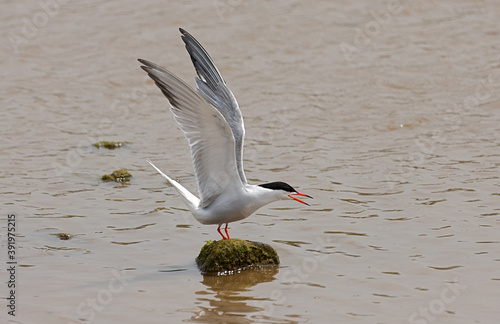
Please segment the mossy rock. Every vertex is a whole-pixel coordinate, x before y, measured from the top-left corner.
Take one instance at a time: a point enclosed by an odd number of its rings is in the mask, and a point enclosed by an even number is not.
[[[111,175],[107,174],[104,175],[100,178],[104,181],[109,181],[122,182],[129,181],[132,176],[128,171],[127,169],[118,169],[120,170],[115,170]]]
[[[52,235],[56,235],[60,240],[68,240],[72,238],[73,236],[72,234],[66,233],[57,233]]]
[[[103,141],[91,144],[99,149],[103,148],[110,149],[115,149],[121,147],[123,144],[123,142],[106,141]]]
[[[279,258],[277,252],[269,245],[264,243],[237,239],[227,239],[229,240],[211,241],[207,242],[202,248],[196,260],[196,262],[200,270],[205,273],[215,273],[228,272],[270,265],[279,265]]]

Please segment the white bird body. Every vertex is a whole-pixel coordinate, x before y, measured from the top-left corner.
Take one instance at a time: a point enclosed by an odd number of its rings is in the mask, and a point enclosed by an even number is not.
[[[249,216],[262,207],[272,202],[284,199],[288,199],[288,196],[283,197],[282,193],[278,191],[268,189],[255,185],[246,184],[242,187],[235,191],[229,192],[219,196],[207,207],[200,207],[200,200],[176,181],[170,178],[152,163],[149,159],[148,162],[164,177],[168,180],[170,184],[176,188],[196,220],[203,224],[215,224],[219,225],[241,220]]]
[[[180,29],[184,43],[198,74],[196,91],[170,72],[151,62],[139,59],[142,64],[141,68],[146,71],[170,102],[172,114],[189,142],[200,199],[195,196],[180,184],[166,175],[150,161],[148,161],[181,195],[196,220],[203,224],[217,224],[219,233],[226,239],[220,231],[220,225],[226,224],[225,230],[228,238],[227,223],[241,220],[249,216],[258,209],[274,201],[285,199],[293,199],[307,205],[308,204],[291,195],[309,196],[298,192],[286,183],[276,182],[259,185],[249,185],[244,173],[242,160],[243,146],[245,132],[243,120],[238,104],[210,57],[198,41],[184,30]]]

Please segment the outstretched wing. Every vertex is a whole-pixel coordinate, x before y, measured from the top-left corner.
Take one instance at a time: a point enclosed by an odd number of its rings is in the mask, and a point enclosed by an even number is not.
[[[213,62],[210,56],[198,41],[184,29],[180,28],[182,37],[199,78],[195,78],[197,85],[196,91],[209,103],[218,110],[229,124],[235,140],[235,148],[236,160],[239,176],[243,184],[247,182],[244,172],[242,160],[243,146],[245,131],[242,115],[237,102],[232,92],[227,86],[220,73]]]
[[[177,77],[154,63],[145,60],[139,59],[142,64],[141,68],[152,78],[169,101],[175,119],[183,131],[189,143],[200,197],[200,208],[206,207],[220,195],[241,189],[242,185],[237,169],[235,154],[235,142],[231,129],[221,113],[208,103],[190,87]]]

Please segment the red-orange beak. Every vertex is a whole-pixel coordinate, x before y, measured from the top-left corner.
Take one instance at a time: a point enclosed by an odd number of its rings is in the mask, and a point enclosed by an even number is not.
[[[311,198],[314,198],[310,196],[303,193],[298,192],[288,195],[291,199],[292,199],[308,206],[310,206],[309,204],[298,198],[293,196],[294,195],[302,196],[313,199]]]

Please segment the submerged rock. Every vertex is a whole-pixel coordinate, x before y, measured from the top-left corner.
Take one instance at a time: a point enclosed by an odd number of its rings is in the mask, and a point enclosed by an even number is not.
[[[103,147],[107,149],[115,149],[120,147],[124,144],[122,142],[106,141],[102,141],[93,144],[91,144],[99,149],[100,149]]]
[[[66,233],[55,233],[57,234],[52,234],[58,236],[59,239],[62,240],[68,240],[72,238],[73,236],[72,234]]]
[[[197,265],[202,272],[222,272],[240,270],[269,265],[279,265],[279,258],[277,252],[269,245],[264,243],[237,239],[227,239],[229,240],[211,241],[207,242],[202,248],[196,260]]]
[[[100,178],[104,181],[112,181],[121,182],[130,181],[130,177],[132,177],[132,176],[128,171],[127,169],[118,169],[120,170],[115,170],[111,175],[107,174],[104,175]]]

